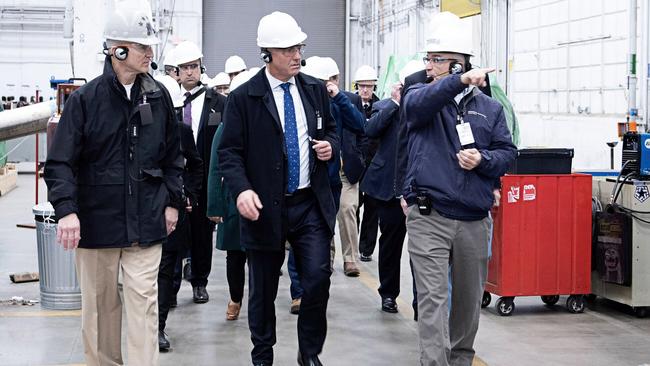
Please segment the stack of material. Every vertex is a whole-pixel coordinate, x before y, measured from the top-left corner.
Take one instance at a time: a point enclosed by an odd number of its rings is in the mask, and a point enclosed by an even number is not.
[[[0,168],[0,196],[3,196],[16,187],[17,181],[17,170],[15,164],[8,164]]]

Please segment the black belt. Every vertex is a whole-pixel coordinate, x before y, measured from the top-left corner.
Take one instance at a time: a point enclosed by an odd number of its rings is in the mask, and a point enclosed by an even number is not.
[[[287,206],[291,206],[299,204],[309,199],[314,195],[313,191],[310,186],[306,188],[299,189],[290,194],[285,194],[285,202]]]

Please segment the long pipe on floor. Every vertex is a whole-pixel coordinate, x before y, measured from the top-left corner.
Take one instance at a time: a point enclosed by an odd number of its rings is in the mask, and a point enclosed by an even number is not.
[[[3,111],[0,115],[0,141],[7,140],[23,136],[29,135],[46,130],[48,120],[56,112],[56,104],[54,100],[48,101],[27,106]]]

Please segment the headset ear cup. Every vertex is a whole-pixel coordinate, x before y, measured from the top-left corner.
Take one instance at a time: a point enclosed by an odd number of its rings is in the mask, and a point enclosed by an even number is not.
[[[127,59],[129,50],[125,47],[116,47],[114,51],[114,54],[115,58],[121,61],[123,61]]]
[[[261,59],[266,63],[271,63],[272,59],[270,52],[266,51],[262,51],[260,55]]]
[[[203,74],[207,71],[206,70],[205,66],[201,64],[200,69],[200,73]]]

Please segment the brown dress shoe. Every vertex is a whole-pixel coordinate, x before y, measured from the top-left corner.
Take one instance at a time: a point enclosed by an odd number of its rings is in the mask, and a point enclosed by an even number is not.
[[[230,321],[237,320],[239,316],[241,307],[241,302],[237,303],[230,301],[229,302],[227,307],[226,318],[226,319]]]
[[[344,273],[346,276],[353,277],[357,277],[361,274],[355,262],[345,262],[344,265]]]

